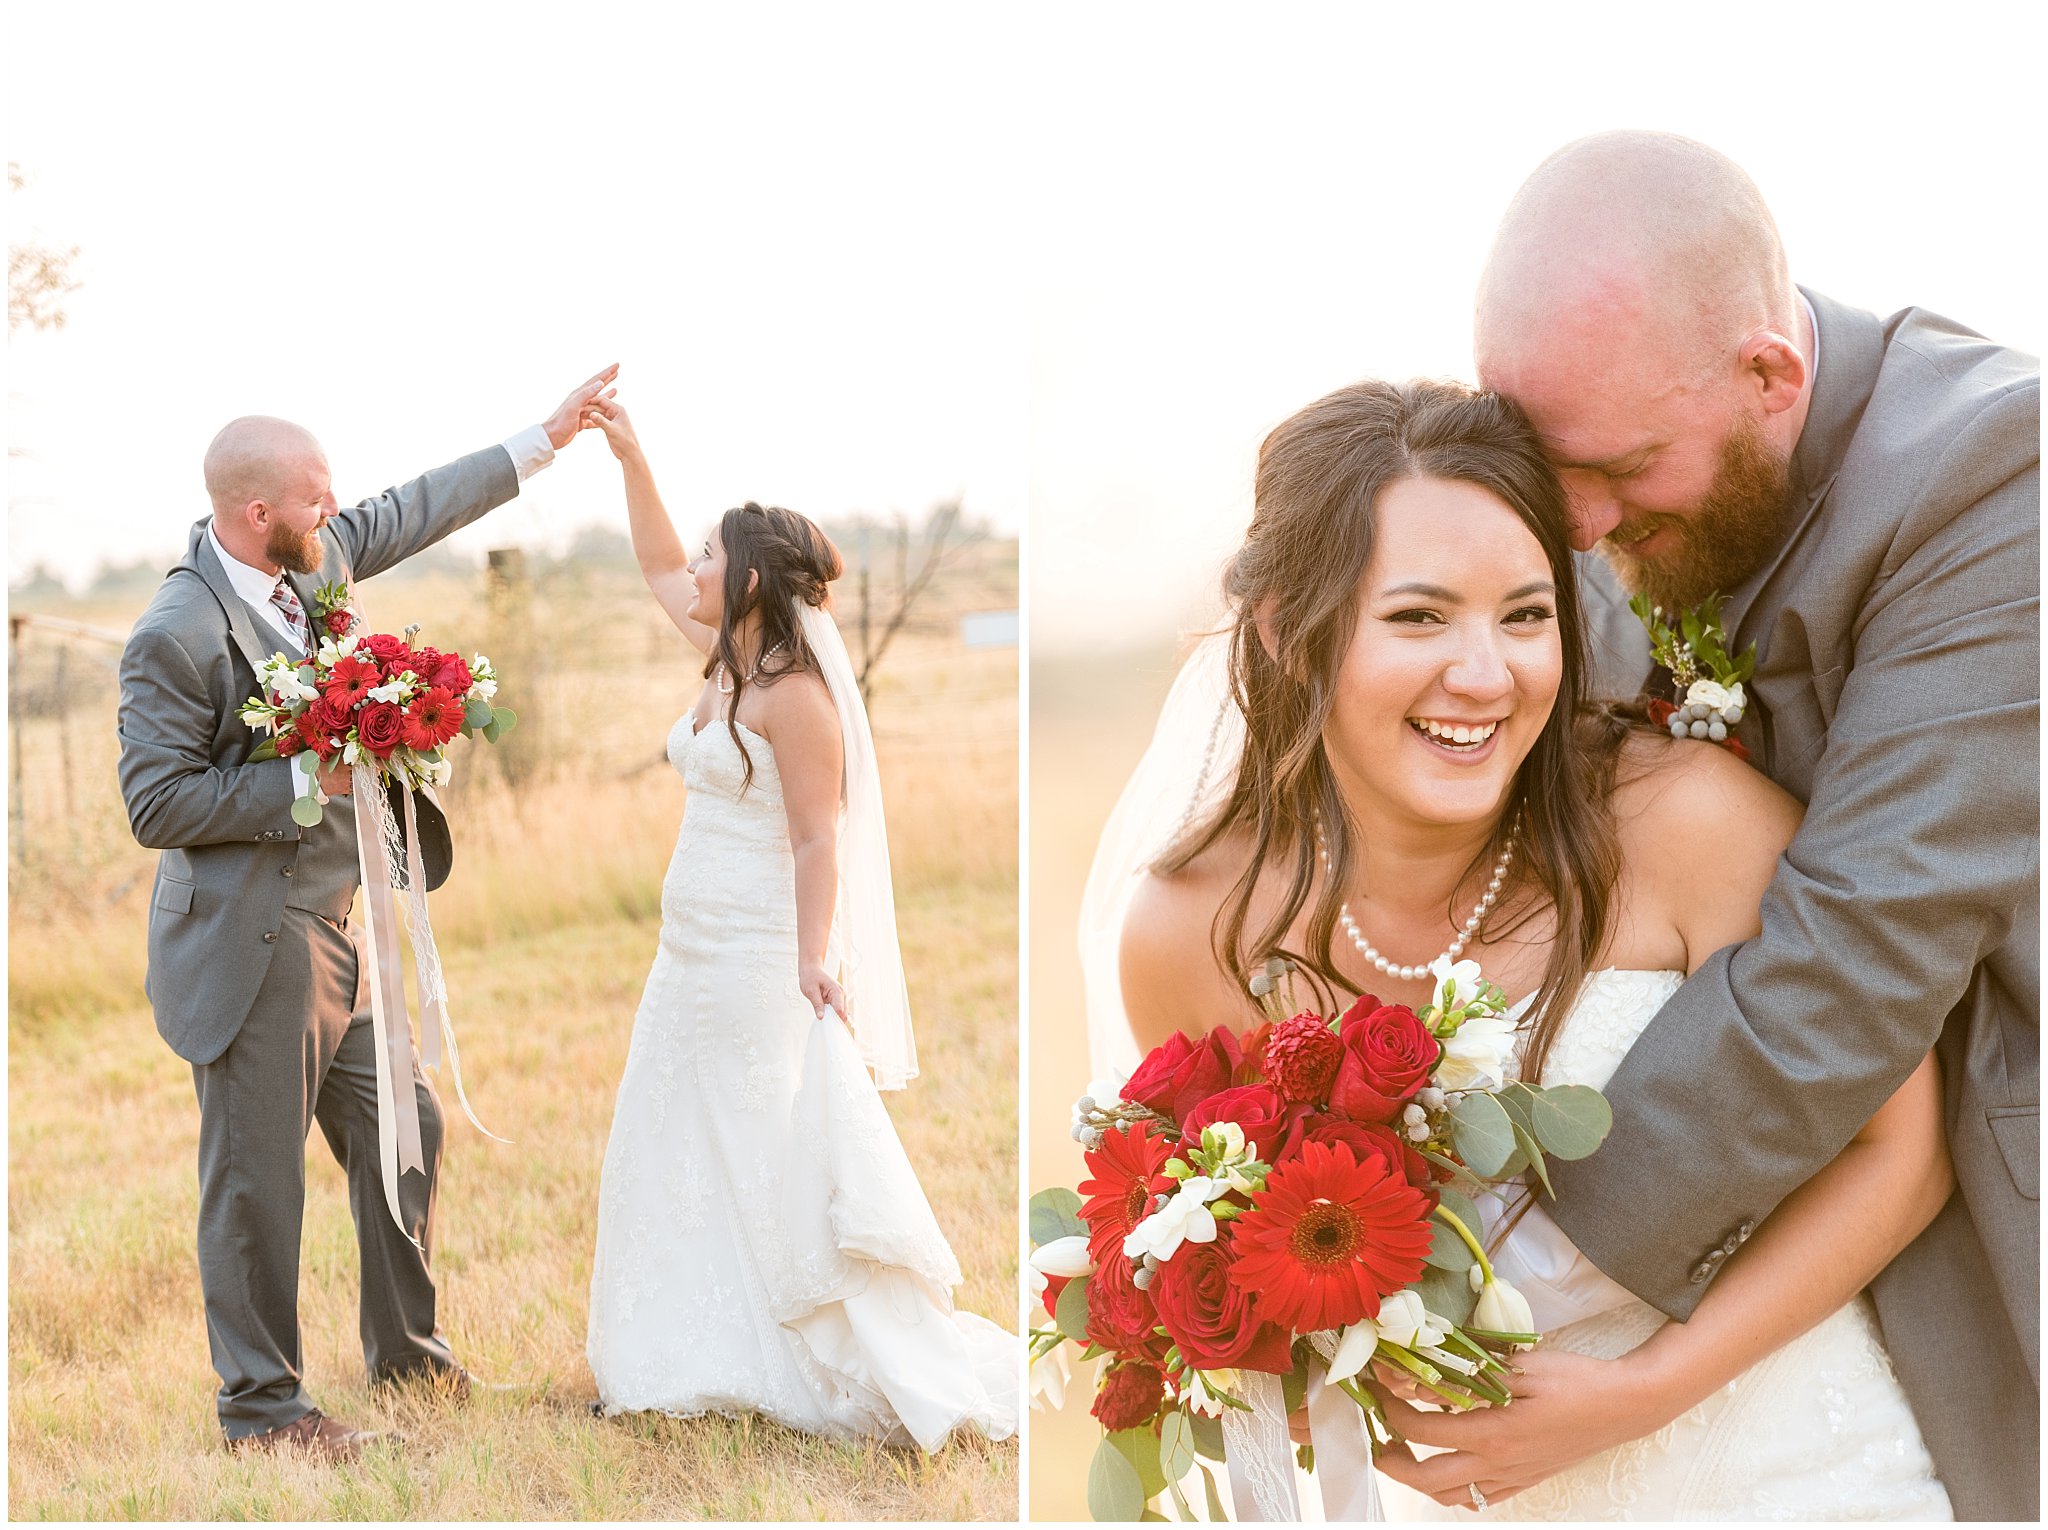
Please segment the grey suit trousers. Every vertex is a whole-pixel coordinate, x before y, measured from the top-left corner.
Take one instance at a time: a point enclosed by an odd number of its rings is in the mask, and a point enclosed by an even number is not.
[[[370,1375],[389,1378],[455,1364],[435,1325],[435,1292],[427,1267],[443,1133],[439,1101],[415,1061],[413,1083],[419,1106],[426,1172],[402,1177],[399,1206],[418,1249],[401,1236],[386,1207],[380,1175],[376,1082],[366,954],[351,931],[318,913],[288,907],[282,914],[274,956],[248,1018],[222,1054],[193,1068],[200,1113],[198,1250],[210,1348],[219,1377],[218,1418],[230,1439],[287,1426],[312,1408],[302,1383],[297,1305],[307,1136],[315,1119],[347,1177],[361,1260],[360,1329]]]

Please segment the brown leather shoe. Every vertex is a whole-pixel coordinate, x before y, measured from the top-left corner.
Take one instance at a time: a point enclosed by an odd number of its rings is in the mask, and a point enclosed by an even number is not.
[[[227,1440],[227,1449],[238,1454],[287,1451],[300,1453],[326,1465],[357,1461],[364,1448],[383,1436],[375,1432],[352,1429],[315,1408],[290,1424],[264,1433]]]

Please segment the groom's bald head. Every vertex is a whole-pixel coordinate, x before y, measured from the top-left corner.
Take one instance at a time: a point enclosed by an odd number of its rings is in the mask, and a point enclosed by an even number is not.
[[[206,488],[217,515],[234,515],[255,499],[277,504],[294,473],[315,462],[324,469],[326,458],[317,440],[304,427],[276,417],[253,415],[233,419],[216,434],[206,452],[203,469]]]
[[[1539,165],[1508,206],[1483,271],[1475,307],[1474,359],[1482,385],[1512,397],[1530,417],[1572,495],[1575,545],[1600,545],[1627,583],[1671,605],[1692,604],[1715,589],[1728,590],[1759,566],[1776,539],[1789,459],[1805,415],[1811,341],[1774,221],[1754,184],[1739,166],[1705,145],[1662,132],[1602,133],[1568,145]]]

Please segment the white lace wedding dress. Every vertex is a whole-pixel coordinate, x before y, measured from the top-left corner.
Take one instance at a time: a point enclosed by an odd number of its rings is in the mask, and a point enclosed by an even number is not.
[[[1880,1338],[1868,1296],[1860,1296],[1658,1432],[1602,1453],[1476,1516],[1470,1508],[1446,1508],[1382,1476],[1380,1486],[1389,1520],[1706,1521],[1805,1520],[1951,1520],[1952,1510]],[[1602,1358],[1619,1357],[1643,1342],[1668,1319],[1603,1275],[1545,1219],[1549,1246],[1514,1235],[1502,1265],[1531,1298],[1542,1324],[1544,1310],[1593,1313],[1546,1332],[1545,1345]],[[1682,981],[1679,973],[1609,970],[1592,975],[1551,1050],[1544,1081],[1605,1087],[1625,1053]]]
[[[690,789],[685,819],[664,885],[660,944],[637,1015],[603,1169],[586,1353],[606,1412],[760,1413],[801,1431],[937,1447],[961,1425],[1000,1440],[1015,1431],[1019,1396],[1019,1342],[991,1321],[952,1309],[960,1272],[852,1040],[837,1020],[819,1021],[797,985],[794,876],[779,774],[768,741],[742,728],[755,777],[742,792],[742,758],[722,718],[693,733],[687,714],[670,735],[668,755]]]

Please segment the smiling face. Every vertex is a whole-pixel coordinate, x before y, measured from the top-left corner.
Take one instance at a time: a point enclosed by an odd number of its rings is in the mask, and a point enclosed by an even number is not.
[[[268,561],[294,573],[309,574],[320,569],[324,554],[318,533],[338,510],[331,486],[331,474],[324,455],[314,449],[279,464],[272,499],[264,505],[264,552]]]
[[[1374,502],[1374,546],[1360,589],[1357,625],[1338,671],[1325,743],[1341,784],[1358,807],[1429,825],[1472,824],[1496,818],[1509,798],[1517,772],[1552,715],[1565,668],[1553,572],[1540,544],[1505,500],[1471,482],[1409,477],[1382,488]]]
[[[718,530],[714,528],[708,535],[698,556],[689,566],[695,587],[695,594],[685,614],[688,618],[713,627],[720,627],[723,616],[723,586],[726,564],[726,552]]]

